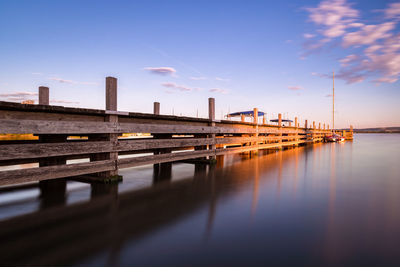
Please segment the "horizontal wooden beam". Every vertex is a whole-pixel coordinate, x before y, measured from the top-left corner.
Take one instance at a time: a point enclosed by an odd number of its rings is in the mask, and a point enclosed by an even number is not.
[[[87,141],[79,142],[71,141],[63,143],[50,143],[22,144],[0,145],[0,161],[22,159],[42,158],[60,156],[87,154],[97,153],[131,151],[156,149],[165,148],[172,148],[189,147],[205,145],[214,145],[219,144],[223,145],[232,144],[242,144],[252,142],[276,141],[281,139],[286,140],[292,140],[302,138],[299,136],[261,136],[257,137],[238,137],[208,138],[192,138],[148,139],[119,140],[115,146],[111,142],[105,141]]]
[[[249,134],[260,133],[267,133],[276,134],[281,132],[283,133],[291,133],[295,134],[298,131],[287,129],[282,129],[281,131],[277,128],[267,127],[259,127],[258,130],[256,128],[249,126],[237,126],[233,125],[229,127],[207,126],[200,126],[161,124],[120,123],[85,121],[61,121],[27,120],[16,120],[0,119],[0,134],[22,134],[26,133],[41,134],[88,134],[111,133],[151,133],[158,134],[162,133],[175,134],[235,134],[245,133]]]
[[[0,171],[0,186],[7,185],[24,183],[43,180],[52,179],[75,176],[86,174],[115,170],[116,166],[114,161],[110,160],[106,160],[102,161],[98,161],[65,165],[45,166],[47,167],[33,168],[24,169],[5,171]]]

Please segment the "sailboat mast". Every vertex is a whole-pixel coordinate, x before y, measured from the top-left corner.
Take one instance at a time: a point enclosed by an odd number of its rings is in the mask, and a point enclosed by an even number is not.
[[[332,129],[334,133],[335,130],[335,122],[334,111],[335,105],[334,107],[335,101],[335,97],[334,82],[334,70],[333,72],[333,93],[332,97],[333,101],[332,109],[333,107],[332,118]]]

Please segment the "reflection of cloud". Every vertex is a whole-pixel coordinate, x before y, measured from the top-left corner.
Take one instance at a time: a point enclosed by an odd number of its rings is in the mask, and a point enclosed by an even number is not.
[[[288,86],[288,89],[296,91],[296,90],[300,90],[305,89],[301,86]]]
[[[360,82],[370,77],[374,77],[373,82],[380,83],[384,82],[389,83],[395,82],[399,79],[400,73],[400,33],[395,33],[396,29],[396,25],[400,20],[400,3],[391,3],[384,11],[386,21],[379,23],[367,23],[359,17],[360,12],[352,7],[346,0],[335,0],[331,1],[323,0],[317,7],[305,9],[309,12],[309,20],[316,24],[318,28],[316,32],[321,36],[306,41],[303,45],[304,55],[308,55],[315,52],[320,51],[324,48],[326,43],[330,42],[335,38],[340,38],[342,47],[351,49],[352,53],[339,60],[342,68],[338,72],[336,76],[340,79],[344,79],[348,83],[353,83]],[[320,74],[315,75],[322,77],[331,77],[330,75]],[[310,35],[306,34],[304,36],[310,37]]]
[[[147,68],[143,68],[153,74],[164,75],[171,75],[177,72],[176,71],[174,68],[170,67],[145,67]]]
[[[219,88],[213,88],[209,90],[209,92],[213,92],[218,93],[227,94],[228,92],[227,90]]]

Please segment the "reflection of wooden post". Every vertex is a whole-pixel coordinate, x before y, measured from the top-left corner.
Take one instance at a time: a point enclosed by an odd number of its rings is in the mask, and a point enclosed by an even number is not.
[[[49,89],[48,87],[40,86],[39,89],[39,104],[42,105],[49,105]]]
[[[241,122],[245,122],[245,115],[243,114],[241,114]]]
[[[214,127],[215,125],[215,100],[214,98],[210,98],[208,99],[209,109],[209,114],[210,126]],[[214,150],[216,149],[216,147],[213,143],[213,145],[209,145],[209,149]],[[215,134],[211,134],[210,136],[212,139],[215,144],[215,139],[216,135]],[[215,156],[210,156],[210,160],[211,159],[215,160]]]
[[[154,113],[156,115],[160,115],[160,103],[158,102],[154,102],[153,114]]]

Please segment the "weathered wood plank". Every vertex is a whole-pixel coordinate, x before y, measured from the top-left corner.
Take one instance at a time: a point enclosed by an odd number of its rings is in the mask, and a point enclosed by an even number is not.
[[[296,136],[285,136],[281,137],[277,136],[271,136],[265,137],[261,136],[259,137],[240,137],[210,138],[182,138],[158,139],[119,140],[115,146],[111,142],[105,141],[92,141],[76,142],[54,143],[46,143],[26,144],[22,145],[18,144],[4,145],[0,145],[0,161],[15,159],[26,159],[73,155],[111,152],[120,151],[127,151],[146,150],[164,148],[169,148],[188,147],[205,145],[230,144],[241,144],[251,142],[255,142],[276,141],[280,139],[293,140],[300,137]]]
[[[111,160],[103,160],[105,161],[100,161],[85,163],[81,163],[66,165],[47,166],[45,167],[24,169],[7,171],[0,171],[0,186],[7,185],[52,179],[67,177],[100,172],[106,171],[115,170],[115,162]]]

